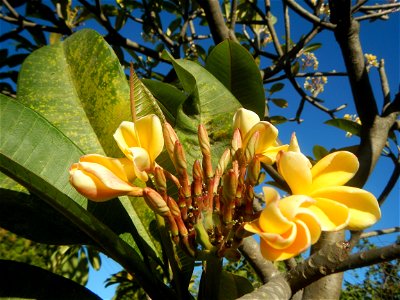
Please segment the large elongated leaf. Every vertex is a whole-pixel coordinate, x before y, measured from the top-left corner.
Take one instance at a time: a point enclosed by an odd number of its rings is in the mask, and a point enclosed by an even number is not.
[[[77,299],[98,300],[102,299],[89,290],[75,282],[35,266],[13,261],[0,260],[0,298],[3,299],[55,299],[64,300]]]
[[[83,232],[64,216],[48,204],[35,196],[20,192],[4,189],[0,189],[0,227],[1,227],[26,238],[41,243],[58,245],[87,244],[93,244],[93,241]]]
[[[178,109],[175,128],[182,143],[186,150],[189,166],[191,166],[195,159],[201,159],[201,152],[198,145],[197,136],[198,124],[204,124],[209,134],[212,147],[212,156],[214,165],[230,142],[232,131],[232,120],[234,112],[241,106],[237,99],[230,93],[228,89],[203,67],[196,63],[188,60],[174,60],[171,56],[167,56],[172,62],[179,79],[185,92],[188,96]]]
[[[237,43],[229,40],[226,40],[214,47],[207,59],[206,64],[206,69],[214,75],[219,81],[223,83],[226,88],[231,91],[234,96],[238,99],[242,106],[257,113],[261,119],[264,117],[266,104],[265,101],[265,94],[260,71],[251,54],[244,47]]]
[[[17,99],[41,114],[75,142],[85,152],[106,153],[110,155],[121,155],[117,148],[112,136],[118,126],[122,121],[131,119],[129,107],[129,88],[125,75],[113,50],[98,33],[92,30],[86,29],[76,33],[62,42],[58,42],[50,46],[43,47],[31,54],[22,65],[18,80]]]
[[[68,183],[68,167],[82,155],[82,151],[64,135],[42,117],[35,112],[8,97],[0,95],[0,129],[2,133],[0,141],[0,170],[4,172],[31,190],[71,221],[93,239],[96,245],[133,272],[136,273],[147,290],[156,280],[150,273],[138,254],[117,236],[106,226],[84,209],[88,207],[88,201],[74,190]]]
[[[129,87],[124,72],[119,63],[118,59],[111,48],[97,32],[85,29],[76,33],[64,41],[40,49],[31,54],[23,64],[19,78],[17,96],[18,100],[39,112],[71,139],[86,153],[91,152],[100,154],[105,153],[110,156],[122,157],[122,155],[113,138],[113,134],[122,121],[132,119],[129,100]],[[89,204],[89,210],[100,216],[102,220],[106,218],[111,222],[117,221],[126,225],[125,230],[132,229],[129,223],[140,225],[142,221],[149,224],[154,218],[152,211],[144,205],[140,213],[132,211],[133,207],[129,201],[124,201],[122,211],[121,204],[117,201],[105,204]],[[142,115],[159,110],[157,114],[162,117],[161,111],[149,92],[138,94],[134,91],[138,110]],[[133,237],[149,244],[154,251],[146,251],[146,255],[155,252],[158,257],[162,257],[157,240],[143,228],[138,228],[142,235]],[[129,209],[130,213],[124,213],[123,209]],[[129,240],[134,247],[132,236]],[[139,85],[143,84],[136,78]],[[118,233],[123,233],[119,227]]]

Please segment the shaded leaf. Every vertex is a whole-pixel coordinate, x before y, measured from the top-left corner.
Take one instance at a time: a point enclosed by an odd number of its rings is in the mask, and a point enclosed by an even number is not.
[[[283,108],[287,108],[288,107],[288,103],[285,99],[279,98],[271,98],[270,101],[271,101],[276,105],[279,107]]]
[[[276,83],[274,84],[273,84],[269,90],[270,95],[283,89],[284,85],[283,83]]]
[[[216,77],[232,93],[241,104],[244,107],[257,113],[261,119],[265,114],[265,97],[263,84],[261,75],[258,67],[249,51],[239,44],[230,40],[226,40],[213,48],[206,61],[206,69]]]
[[[275,125],[287,122],[287,118],[283,116],[272,116],[268,118],[268,121],[271,123]]]
[[[327,149],[322,146],[318,145],[315,145],[313,148],[313,154],[315,158],[316,161],[320,160],[322,158],[328,154],[330,152]]]
[[[311,44],[307,46],[302,50],[305,52],[312,52],[322,47],[322,44],[320,43],[314,43],[312,44]]]
[[[294,77],[297,73],[298,73],[300,69],[300,65],[299,61],[296,61],[291,67],[291,72]]]
[[[22,298],[25,299],[40,299],[47,300],[56,299],[63,300],[78,299],[97,300],[101,299],[91,291],[73,281],[40,268],[23,263],[12,261],[0,260],[0,297],[10,299]]]
[[[361,125],[353,121],[345,119],[332,119],[325,122],[324,123],[328,125],[336,127],[357,136],[360,136]]]
[[[233,300],[253,291],[254,289],[252,285],[249,280],[244,277],[230,273],[230,272],[223,271],[221,275],[221,279],[219,291],[219,295],[218,300]]]
[[[36,196],[10,190],[0,189],[0,227],[31,240],[41,243],[57,245],[88,244],[93,244],[92,240],[78,228],[68,219],[48,204],[37,197]]]
[[[197,136],[198,125],[203,124],[207,129],[210,139],[212,150],[212,158],[215,165],[220,156],[229,144],[232,133],[232,119],[235,112],[241,105],[231,93],[210,73],[198,64],[188,60],[175,60],[170,56],[164,52],[164,57],[172,61],[175,70],[185,92],[188,96],[178,109],[175,129],[186,152],[188,162],[188,166],[192,166],[194,160],[202,157],[200,149],[198,145]]]

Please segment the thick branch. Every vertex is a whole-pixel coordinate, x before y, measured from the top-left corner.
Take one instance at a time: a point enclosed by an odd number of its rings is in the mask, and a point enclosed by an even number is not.
[[[262,256],[259,243],[252,237],[246,237],[239,248],[242,253],[246,259],[254,269],[258,276],[259,276],[263,283],[267,283],[275,276],[279,275],[280,273],[275,267],[273,263],[267,260]]]
[[[199,0],[198,2],[203,9],[206,15],[207,20],[215,45],[227,39],[231,39],[236,40],[235,36],[232,33],[227,26],[223,17],[220,6],[219,1],[215,0]]]
[[[334,269],[330,270],[333,273],[342,272],[347,270],[359,268],[396,259],[400,259],[400,245],[396,243],[380,248],[376,248],[358,253],[354,254],[350,256],[335,267]]]
[[[283,276],[275,276],[266,284],[262,286],[254,291],[237,299],[244,300],[266,300],[264,299],[273,300],[281,300],[290,299],[291,295],[290,287],[286,281]]]

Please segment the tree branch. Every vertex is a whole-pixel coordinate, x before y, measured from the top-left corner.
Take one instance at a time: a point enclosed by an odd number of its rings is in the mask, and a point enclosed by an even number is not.
[[[305,9],[294,1],[292,0],[285,0],[286,4],[292,8],[295,12],[305,19],[311,22],[315,25],[320,26],[326,29],[332,30],[336,28],[336,25],[328,22],[323,21],[319,18]]]
[[[359,268],[396,259],[400,259],[400,244],[395,243],[388,246],[377,248],[372,249],[354,254],[350,256],[339,264],[333,269],[329,271],[334,273],[346,271],[347,270]]]
[[[262,256],[259,243],[252,237],[246,237],[243,241],[239,249],[243,255],[248,261],[264,284],[270,281],[274,277],[280,275],[280,273],[275,267],[273,263],[267,260]]]
[[[198,0],[198,2],[203,9],[205,13],[210,30],[215,44],[218,44],[226,39],[236,40],[236,38],[229,29],[226,25],[225,21],[222,14],[220,6],[219,1],[215,0]]]
[[[400,227],[393,227],[391,228],[383,229],[371,231],[369,232],[365,232],[361,234],[360,238],[367,238],[381,235],[394,233],[396,232],[400,232]]]

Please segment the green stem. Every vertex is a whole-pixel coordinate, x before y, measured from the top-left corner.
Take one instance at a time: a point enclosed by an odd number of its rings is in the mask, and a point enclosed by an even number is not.
[[[196,233],[196,240],[203,248],[203,250],[209,250],[213,249],[214,246],[211,243],[209,239],[208,233],[206,231],[201,220],[194,225],[194,226]]]

